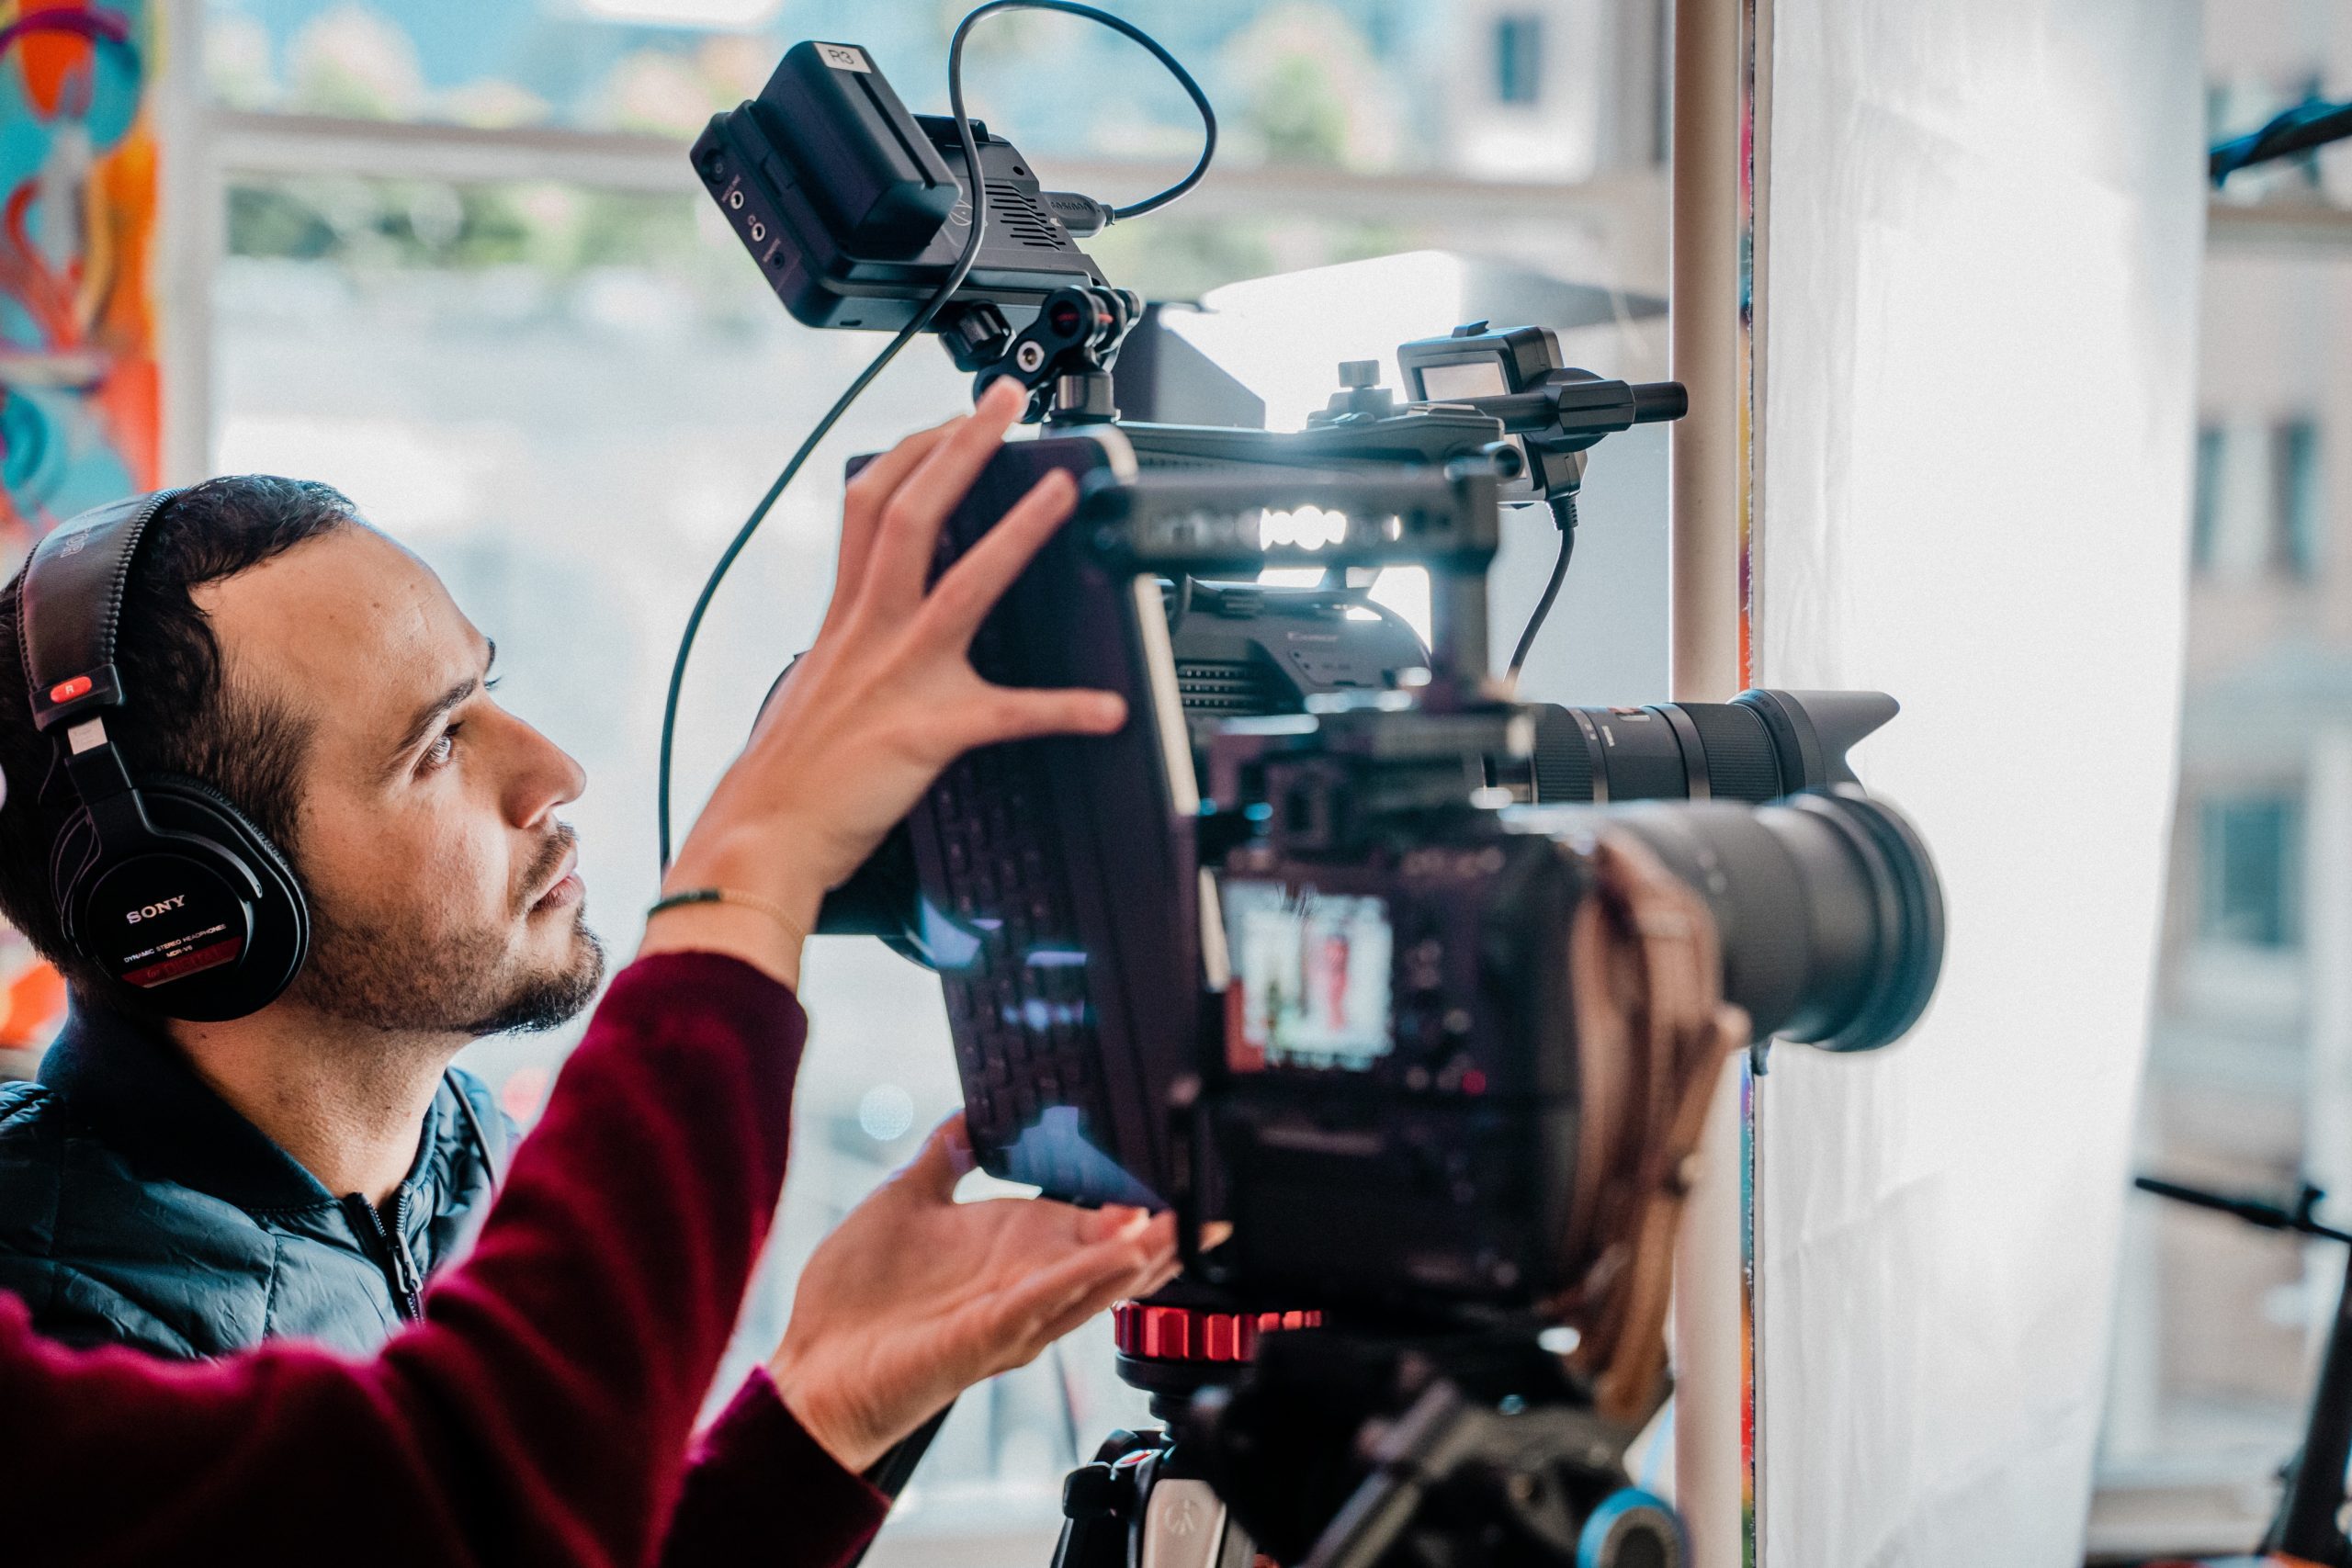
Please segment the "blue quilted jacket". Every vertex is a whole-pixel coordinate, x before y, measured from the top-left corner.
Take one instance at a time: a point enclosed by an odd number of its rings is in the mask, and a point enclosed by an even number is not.
[[[335,1195],[210,1089],[160,1033],[130,1019],[78,1004],[34,1082],[0,1083],[0,1288],[24,1298],[40,1332],[77,1345],[124,1344],[177,1359],[220,1356],[268,1337],[297,1337],[360,1354],[371,1350],[416,1314],[423,1282],[464,1248],[486,1210],[514,1132],[482,1084],[458,1069],[447,1072],[431,1107],[412,1170],[380,1210],[358,1195]]]

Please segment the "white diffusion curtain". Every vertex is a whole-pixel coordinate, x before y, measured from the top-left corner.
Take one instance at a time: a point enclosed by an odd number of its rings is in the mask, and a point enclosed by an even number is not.
[[[2200,34],[2193,0],[1776,0],[1772,22],[1764,328],[1763,483],[1757,558],[1757,684],[1885,689],[1905,712],[1856,753],[1865,783],[1913,814],[1943,869],[1951,936],[1941,991],[1924,1026],[1892,1052],[1844,1060],[1782,1047],[1764,1085],[1759,1129],[1762,1559],[1767,1568],[2053,1568],[2080,1562],[2172,791],[2192,427],[2195,304],[2202,232]]]

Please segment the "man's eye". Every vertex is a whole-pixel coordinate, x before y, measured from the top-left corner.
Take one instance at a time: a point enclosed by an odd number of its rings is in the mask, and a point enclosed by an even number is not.
[[[429,745],[423,756],[421,765],[425,771],[447,764],[453,753],[458,727],[453,726],[447,729]]]

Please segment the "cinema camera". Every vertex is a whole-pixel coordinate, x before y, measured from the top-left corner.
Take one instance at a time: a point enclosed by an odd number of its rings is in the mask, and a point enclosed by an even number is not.
[[[1564,366],[1550,331],[1472,326],[1397,350],[1406,395],[1381,387],[1377,363],[1345,365],[1329,407],[1297,433],[1121,422],[1114,369],[1140,303],[1107,282],[1076,240],[1189,189],[1216,144],[1209,103],[1177,62],[1127,23],[1064,0],[1024,1],[1102,20],[1155,52],[1202,109],[1208,146],[1184,183],[1129,209],[1046,188],[1022,152],[964,113],[959,69],[968,15],[949,50],[950,117],[911,116],[865,49],[815,41],[792,48],[758,99],[715,118],[692,152],[707,190],[797,321],[897,333],[825,423],[912,334],[933,330],[978,389],[1010,376],[1028,390],[1040,438],[1006,445],[942,532],[944,568],[1051,468],[1079,480],[1079,510],[983,626],[972,659],[991,681],[1117,689],[1133,716],[1120,734],[998,745],[958,761],[822,915],[820,931],[877,934],[940,973],[975,1146],[987,1169],[1067,1200],[1178,1209],[1188,1272],[1169,1293],[1115,1314],[1121,1369],[1171,1430],[1117,1434],[1069,1483],[1060,1563],[1113,1565],[1670,1564],[1683,1558],[1672,1512],[1627,1482],[1625,1413],[1602,1414],[1566,1331],[1545,1314],[1590,1263],[1567,1239],[1598,1201],[1577,1159],[1599,1127],[1569,941],[1611,834],[1642,843],[1704,903],[1720,941],[1723,994],[1769,1036],[1864,1051],[1900,1037],[1925,1008],[1941,964],[1941,893],[1927,851],[1903,818],[1857,789],[1844,752],[1895,712],[1881,694],[1750,691],[1733,702],[1584,709],[1522,704],[1489,675],[1486,584],[1505,503],[1549,503],[1566,562],[1588,451],[1608,434],[1682,413],[1681,387],[1629,385]],[[1409,562],[1431,574],[1431,646],[1366,597],[1374,570]],[[1321,587],[1282,591],[1254,581],[1266,566],[1322,566]]]

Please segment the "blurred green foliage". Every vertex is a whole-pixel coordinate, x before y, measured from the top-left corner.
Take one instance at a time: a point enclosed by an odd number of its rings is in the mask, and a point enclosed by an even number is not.
[[[605,265],[662,269],[695,266],[707,253],[695,230],[693,197],[596,190],[560,185],[469,185],[335,176],[240,181],[228,191],[228,251],[231,255],[336,262],[355,268],[413,267],[463,270],[521,265],[560,275]]]
[[[520,266],[558,280],[598,268],[637,269],[688,282],[707,298],[757,305],[758,281],[726,232],[699,214],[697,197],[600,190],[554,184],[463,185],[337,176],[240,179],[228,191],[228,248],[230,255],[322,263],[351,274],[418,269],[467,272]],[[1272,272],[1394,253],[1430,242],[1412,226],[1188,215],[1181,206],[1146,221],[1113,227],[1086,245],[1111,280],[1157,299],[1193,299],[1223,284]]]

